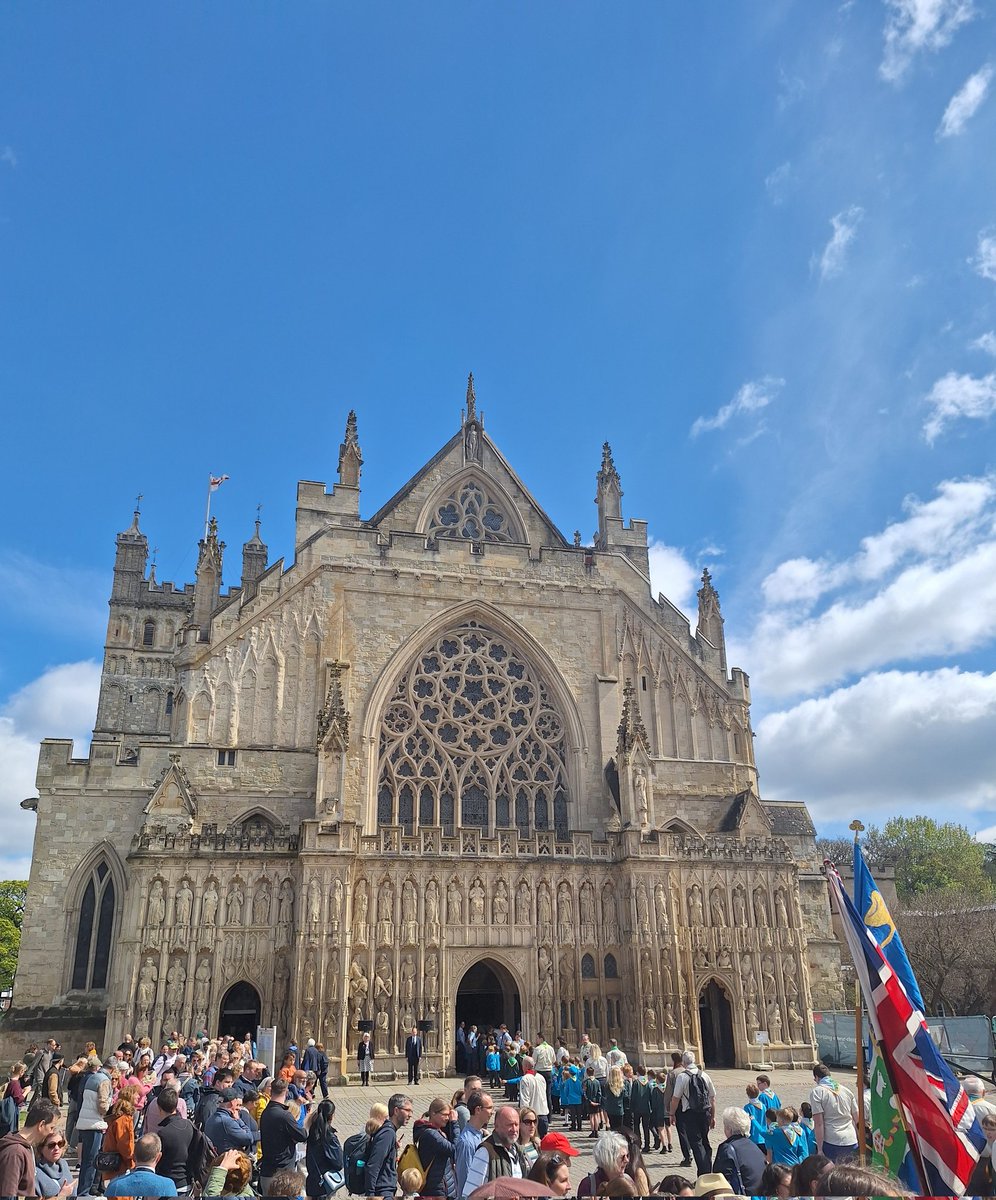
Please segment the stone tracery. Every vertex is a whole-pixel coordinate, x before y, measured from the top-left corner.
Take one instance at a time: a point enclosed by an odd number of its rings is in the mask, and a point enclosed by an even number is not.
[[[567,780],[564,743],[566,726],[541,680],[508,640],[471,620],[439,638],[421,654],[399,682],[387,706],[381,726],[378,777],[378,822],[402,825],[412,832],[417,825],[440,825],[451,834],[457,826],[485,829],[517,827],[522,835],[555,828],[558,837],[567,837]]]
[[[466,478],[435,506],[427,531],[430,537],[461,538],[475,541],[512,543],[526,541],[506,505],[480,477]]]

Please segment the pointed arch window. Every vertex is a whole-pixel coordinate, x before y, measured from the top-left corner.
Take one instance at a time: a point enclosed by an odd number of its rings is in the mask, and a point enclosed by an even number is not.
[[[430,518],[427,532],[430,537],[466,539],[477,542],[507,543],[525,541],[506,502],[482,478],[466,478],[434,505]]]
[[[593,956],[589,954],[585,954],[582,958],[581,963],[581,975],[582,979],[594,979],[597,977],[596,973],[595,962]]]
[[[618,973],[617,962],[613,954],[610,953],[605,956],[603,966],[603,972],[606,979],[618,979]]]
[[[425,825],[437,822],[450,833],[457,818],[461,827],[490,831],[515,827],[523,837],[553,827],[561,841],[569,837],[567,814],[566,725],[537,674],[509,640],[473,621],[446,632],[423,651],[400,680],[385,709],[380,731],[377,795],[378,824]]]
[[[106,862],[101,858],[94,866],[83,890],[80,907],[71,983],[71,988],[75,990],[104,989],[107,984],[110,963],[116,898],[113,878]]]

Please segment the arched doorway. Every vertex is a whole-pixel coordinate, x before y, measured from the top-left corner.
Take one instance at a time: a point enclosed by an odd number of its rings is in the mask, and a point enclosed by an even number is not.
[[[504,1022],[513,1034],[522,1022],[521,1003],[517,985],[509,970],[493,959],[486,959],[472,965],[462,977],[457,992],[455,1010],[456,1027],[462,1021],[469,1027],[475,1024],[482,1033],[488,1026],[496,1028]]]
[[[241,1039],[248,1032],[255,1034],[261,1015],[261,1003],[259,992],[248,982],[242,981],[233,985],[225,994],[221,1002],[218,1029],[219,1036],[233,1036]]]
[[[699,1013],[702,1042],[703,1064],[708,1067],[735,1067],[735,1047],[733,1029],[732,1008],[726,991],[714,978],[702,989],[699,999]]]

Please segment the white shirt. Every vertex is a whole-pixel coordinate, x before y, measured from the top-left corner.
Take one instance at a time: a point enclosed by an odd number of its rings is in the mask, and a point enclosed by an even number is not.
[[[857,1101],[854,1093],[844,1086],[836,1083],[825,1076],[810,1092],[810,1102],[814,1115],[818,1113],[823,1115],[823,1142],[836,1146],[852,1146],[857,1144],[857,1131],[855,1125],[857,1114]]]
[[[626,1054],[616,1046],[609,1050],[606,1055],[606,1059],[609,1067],[618,1067],[621,1069],[628,1061]]]
[[[712,1109],[715,1110],[716,1100],[716,1091],[710,1076],[693,1064],[692,1066],[681,1069],[675,1076],[672,1098],[678,1100],[678,1110],[688,1111],[688,1097],[687,1097],[689,1078],[690,1074],[700,1074],[706,1085]]]
[[[475,1153],[467,1173],[467,1177],[462,1192],[462,1196],[467,1197],[475,1190],[487,1182],[489,1155],[487,1147],[482,1144]],[[517,1148],[513,1147],[510,1151],[512,1177],[522,1178],[523,1174],[520,1157]]]

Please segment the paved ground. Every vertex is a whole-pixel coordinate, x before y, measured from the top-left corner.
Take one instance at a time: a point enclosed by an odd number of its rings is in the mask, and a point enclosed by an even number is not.
[[[395,1083],[375,1082],[368,1088],[353,1085],[329,1089],[336,1106],[336,1127],[342,1140],[362,1127],[374,1102],[385,1102],[394,1091],[406,1091],[412,1096],[416,1116],[421,1115],[434,1097],[442,1096],[449,1100],[463,1080],[455,1077],[444,1077],[422,1082],[418,1087],[408,1089],[403,1080]],[[744,1086],[754,1078],[754,1072],[735,1070],[709,1071],[717,1090],[719,1112],[731,1105],[742,1106],[746,1099]],[[783,1102],[796,1105],[807,1098],[813,1080],[809,1072],[798,1070],[772,1075],[773,1087]],[[673,1134],[674,1153],[668,1156],[653,1152],[645,1159],[651,1184],[655,1184],[666,1174],[677,1172],[694,1179],[694,1168],[679,1168],[681,1156],[676,1138]],[[595,1168],[590,1150],[594,1140],[585,1133],[570,1138],[581,1154],[571,1160],[571,1179],[575,1187]],[[853,1073],[837,1072],[841,1081],[853,1087]],[[551,1129],[566,1130],[566,1121],[555,1117]],[[711,1140],[714,1148],[722,1138],[722,1132]],[[405,1143],[410,1139],[410,1133],[406,1132]],[[497,1100],[502,1093],[494,1093]]]

